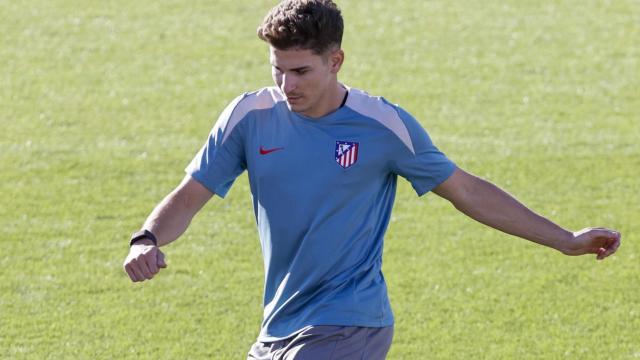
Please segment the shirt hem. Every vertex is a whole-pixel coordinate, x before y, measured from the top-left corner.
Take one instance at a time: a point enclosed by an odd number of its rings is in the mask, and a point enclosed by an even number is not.
[[[306,325],[295,331],[285,336],[267,336],[259,335],[257,340],[258,342],[267,343],[285,340],[290,338],[307,329],[314,326],[334,326],[357,327],[384,328],[385,327],[394,326],[394,320],[392,319],[389,321],[357,322],[353,323],[349,323],[337,321],[321,321],[313,322],[313,324]]]

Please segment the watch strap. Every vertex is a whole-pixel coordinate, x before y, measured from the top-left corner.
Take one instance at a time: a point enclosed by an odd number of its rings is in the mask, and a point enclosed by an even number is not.
[[[152,241],[155,247],[156,245],[157,247],[157,239],[155,235],[148,230],[144,229],[132,234],[130,241],[130,246],[134,245],[134,243],[140,240],[144,239],[148,239]]]

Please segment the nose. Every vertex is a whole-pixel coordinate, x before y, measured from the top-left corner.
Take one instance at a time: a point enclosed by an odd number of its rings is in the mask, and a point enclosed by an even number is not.
[[[284,93],[287,94],[291,93],[296,87],[296,83],[295,76],[284,74],[282,76],[282,81],[281,88]]]

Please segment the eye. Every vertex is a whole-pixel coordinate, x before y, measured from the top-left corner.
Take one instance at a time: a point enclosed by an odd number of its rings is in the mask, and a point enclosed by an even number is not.
[[[296,70],[295,72],[300,75],[303,75],[309,71],[307,69],[303,69],[301,70]]]

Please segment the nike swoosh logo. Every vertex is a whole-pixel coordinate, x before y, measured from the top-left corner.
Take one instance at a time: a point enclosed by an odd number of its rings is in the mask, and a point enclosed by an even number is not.
[[[276,151],[282,150],[284,149],[283,147],[279,147],[270,149],[265,149],[261,146],[259,150],[260,154],[263,155],[269,154]]]

